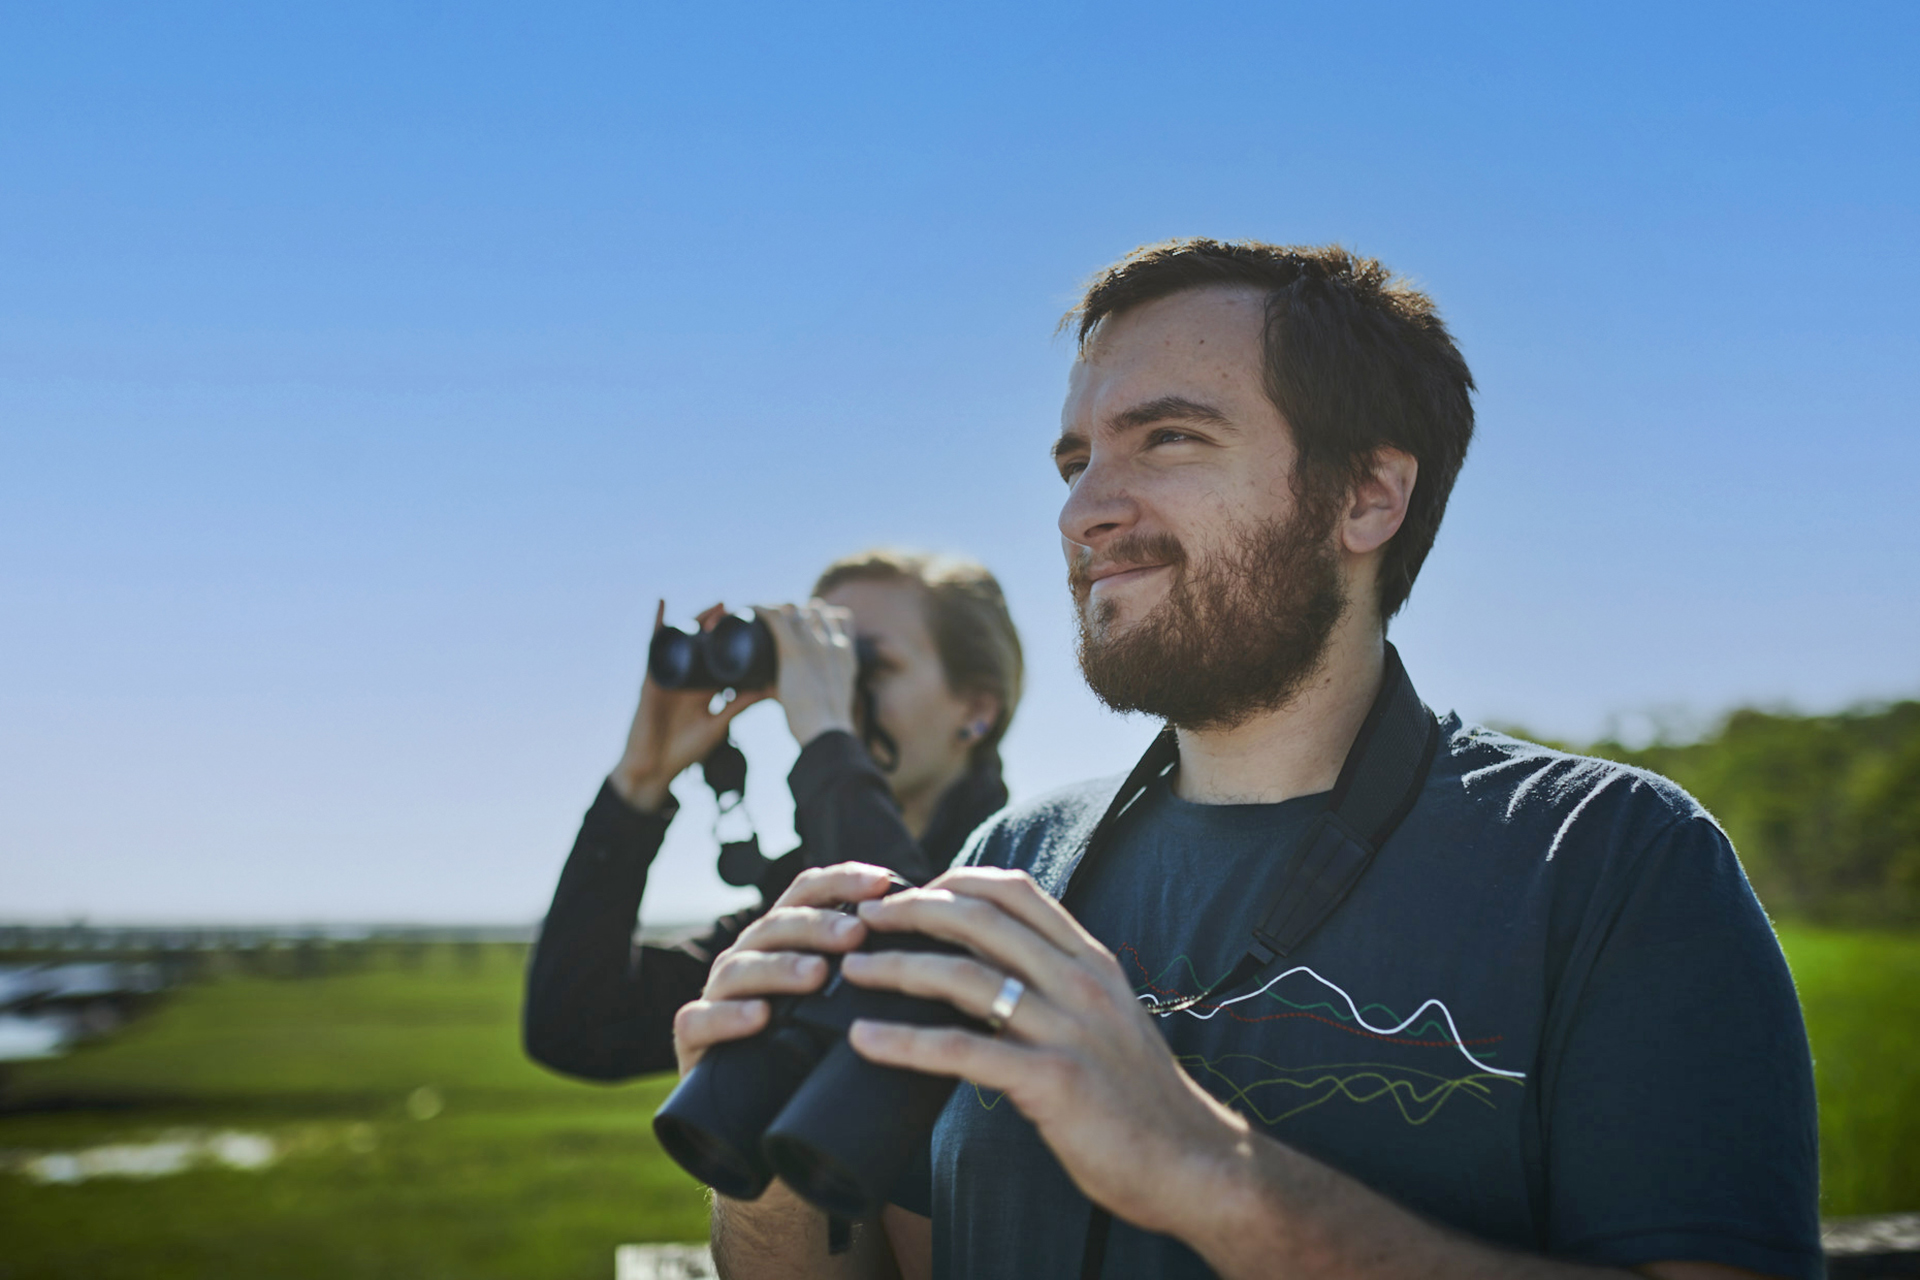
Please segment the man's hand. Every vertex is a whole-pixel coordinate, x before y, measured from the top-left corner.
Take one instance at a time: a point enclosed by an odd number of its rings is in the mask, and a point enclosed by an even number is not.
[[[771,908],[716,959],[701,998],[680,1008],[674,1020],[675,1049],[683,1078],[714,1045],[754,1035],[766,1026],[770,1011],[766,995],[809,992],[821,986],[828,970],[821,954],[846,952],[867,938],[867,926],[838,907],[884,894],[892,881],[884,868],[849,863],[823,869],[805,869]],[[828,1254],[826,1217],[778,1182],[752,1203],[714,1197],[712,1247],[723,1274],[745,1280],[762,1277],[790,1280],[875,1280],[898,1277],[891,1246],[903,1242],[915,1264],[904,1268],[910,1278],[931,1274],[931,1232],[926,1220],[890,1207],[885,1212],[885,1230],[871,1221],[856,1229],[855,1247],[849,1255]]]
[[[943,874],[924,889],[861,903],[860,916],[878,930],[910,929],[965,945],[978,958],[895,951],[849,955],[842,965],[848,981],[947,1001],[975,1018],[985,1019],[1009,974],[1027,988],[1000,1036],[861,1021],[852,1028],[851,1043],[868,1059],[938,1075],[958,1076],[1005,1094],[1035,1127],[1083,1193],[1118,1216],[1148,1230],[1185,1236],[1209,1218],[1221,1185],[1246,1137],[1246,1123],[1209,1096],[1181,1070],[1151,1018],[1141,1007],[1114,956],[1023,872],[968,867]]]
[[[668,798],[670,782],[689,766],[704,760],[723,739],[732,720],[748,707],[771,695],[769,690],[738,693],[719,711],[709,710],[714,696],[712,690],[668,691],[657,685],[649,674],[645,679],[623,756],[608,778],[616,792],[629,804],[644,812],[657,812]],[[726,612],[723,605],[716,604],[698,615],[701,630],[709,630]],[[655,633],[663,626],[665,605],[662,600],[656,609]]]
[[[732,946],[716,958],[701,997],[681,1007],[674,1019],[674,1042],[680,1073],[683,1077],[713,1045],[757,1034],[766,1024],[771,1011],[766,995],[807,993],[820,987],[828,974],[823,954],[848,952],[867,937],[867,927],[857,917],[837,909],[842,904],[869,900],[887,892],[891,880],[886,869],[850,862],[829,868],[803,870],[767,913],[746,928]]]
[[[815,599],[802,606],[758,607],[756,612],[773,633],[780,658],[776,694],[786,713],[793,736],[803,748],[821,734],[835,730],[854,732],[853,704],[859,665],[853,640],[851,611]]]

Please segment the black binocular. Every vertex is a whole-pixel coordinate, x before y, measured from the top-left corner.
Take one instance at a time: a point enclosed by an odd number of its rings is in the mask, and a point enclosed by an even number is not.
[[[650,641],[648,671],[661,688],[676,690],[723,689],[754,690],[773,684],[777,674],[777,651],[771,630],[763,620],[751,615],[730,614],[720,618],[712,629],[690,633],[662,626]]]
[[[655,634],[649,647],[648,670],[657,685],[668,690],[758,690],[774,684],[778,670],[777,647],[767,622],[753,615],[730,614],[720,618],[711,630],[688,632],[662,626]],[[872,643],[862,636],[854,642],[863,677],[871,670],[876,657]]]
[[[897,992],[856,987],[842,978],[838,957],[829,956],[830,975],[822,989],[806,996],[773,996],[769,1026],[751,1038],[715,1045],[678,1085],[653,1118],[654,1133],[670,1156],[694,1177],[734,1200],[755,1200],[777,1174],[800,1196],[828,1213],[855,1219],[879,1210],[952,1094],[958,1081],[871,1063],[857,1055],[845,1035],[857,1017],[918,1025],[984,1027],[947,1004]],[[872,932],[860,950],[890,950],[965,954],[963,948],[919,934]]]

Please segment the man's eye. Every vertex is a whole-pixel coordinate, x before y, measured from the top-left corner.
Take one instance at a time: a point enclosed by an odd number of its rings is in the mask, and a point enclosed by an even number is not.
[[[1070,484],[1085,468],[1086,464],[1082,461],[1075,460],[1061,463],[1059,469],[1062,480]]]
[[[1150,442],[1154,444],[1179,443],[1193,440],[1195,437],[1186,432],[1164,428],[1155,431],[1150,438]]]

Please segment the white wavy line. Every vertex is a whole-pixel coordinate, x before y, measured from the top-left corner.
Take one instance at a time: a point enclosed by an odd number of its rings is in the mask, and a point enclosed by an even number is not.
[[[1211,1019],[1226,1007],[1264,994],[1283,980],[1296,974],[1304,973],[1332,991],[1345,1001],[1356,1023],[1367,1031],[1384,1036],[1396,1035],[1419,1021],[1422,1014],[1430,1008],[1437,1008],[1451,1033],[1455,1048],[1471,1063],[1485,1072],[1517,1080],[1527,1079],[1525,1073],[1500,1069],[1482,1062],[1468,1050],[1447,1006],[1437,998],[1429,998],[1414,1013],[1393,1028],[1375,1027],[1365,1020],[1352,997],[1340,987],[1304,965],[1298,965],[1278,975],[1254,991],[1221,1001],[1204,1013],[1192,1008],[1161,1013],[1157,1016],[1168,1016],[1172,1012],[1182,1012],[1202,1020]],[[1142,994],[1139,998],[1148,1004],[1155,998],[1149,994]]]

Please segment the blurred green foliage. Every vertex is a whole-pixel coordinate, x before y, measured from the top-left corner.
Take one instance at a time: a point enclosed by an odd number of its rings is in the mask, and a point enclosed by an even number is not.
[[[1703,803],[1728,832],[1759,898],[1775,918],[1834,924],[1905,927],[1920,925],[1920,702],[1906,701],[1884,708],[1812,717],[1745,709],[1728,716],[1715,731],[1691,743],[1658,742],[1636,750],[1605,740],[1582,751],[1642,767],[1672,779]]]

